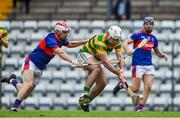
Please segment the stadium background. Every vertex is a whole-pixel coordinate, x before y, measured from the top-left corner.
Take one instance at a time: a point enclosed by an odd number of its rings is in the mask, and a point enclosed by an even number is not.
[[[149,15],[154,16],[156,20],[155,25],[154,33],[159,40],[159,47],[168,54],[169,61],[159,60],[156,56],[153,60],[156,68],[156,78],[153,85],[152,92],[145,107],[145,110],[168,111],[180,111],[180,105],[180,52],[179,48],[180,40],[180,17],[178,9],[180,8],[180,0],[131,0],[132,9],[131,16],[131,20],[120,21],[110,20],[111,6],[109,6],[112,0],[30,0],[30,10],[29,15],[25,13],[23,4],[18,1],[17,7],[13,9],[13,0],[0,0],[0,23],[4,24],[9,29],[9,48],[3,48],[2,71],[2,77],[7,77],[13,70],[17,75],[19,79],[20,77],[21,63],[28,52],[32,51],[39,41],[47,32],[51,31],[56,22],[63,20],[69,23],[72,28],[71,36],[70,40],[76,40],[85,39],[95,34],[105,32],[108,27],[113,24],[119,25],[123,30],[123,39],[127,39],[131,34],[133,32],[142,27],[142,17]],[[57,57],[48,65],[47,71],[45,70],[38,86],[30,97],[23,102],[21,106],[22,109],[72,109],[74,110],[79,109],[78,101],[84,82],[86,76],[86,72],[80,69],[72,68],[70,64]],[[131,102],[131,99],[125,91],[121,91],[117,96],[112,96],[112,89],[119,80],[107,70],[109,82],[101,96],[97,97],[91,105],[91,109],[96,110],[117,110],[133,111],[134,107]],[[16,95],[15,89],[10,85],[1,84],[1,96],[2,108],[9,109]],[[126,59],[126,77],[129,83],[131,82],[130,65],[131,58]],[[75,57],[78,51],[78,48],[71,49],[67,49],[63,49],[72,56]],[[114,53],[109,56],[114,58]],[[113,4],[117,1],[114,0]]]

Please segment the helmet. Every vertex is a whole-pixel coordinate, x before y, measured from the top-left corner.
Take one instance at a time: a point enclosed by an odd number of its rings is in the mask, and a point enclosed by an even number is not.
[[[115,39],[116,40],[121,40],[122,35],[122,31],[120,27],[116,26],[111,26],[108,30],[107,32],[109,36],[108,35],[108,39],[111,38]]]
[[[144,19],[144,24],[147,23],[154,23],[154,18],[150,16],[146,16]]]
[[[57,32],[63,32],[64,31],[69,33],[71,29],[70,27],[71,26],[64,22],[59,22],[55,25],[54,30]]]

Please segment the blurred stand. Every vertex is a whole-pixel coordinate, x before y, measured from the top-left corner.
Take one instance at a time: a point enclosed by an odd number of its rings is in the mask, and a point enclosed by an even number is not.
[[[131,11],[131,5],[130,0],[118,0],[116,3],[115,7],[113,8],[113,12],[111,18],[111,19],[116,20],[129,20],[130,19]]]
[[[30,0],[13,0],[13,7],[16,8],[17,7],[17,3],[20,2],[21,6],[21,11],[24,13],[29,14],[30,8],[29,9]]]

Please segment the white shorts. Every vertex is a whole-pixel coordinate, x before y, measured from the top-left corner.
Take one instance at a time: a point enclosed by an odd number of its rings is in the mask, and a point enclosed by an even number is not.
[[[145,66],[135,65],[137,66],[132,66],[132,78],[142,78],[144,74],[145,75],[154,75],[155,74],[155,70],[153,65]]]
[[[87,59],[94,57],[94,56],[90,54],[85,52],[82,52],[77,55],[77,60],[82,63],[85,63]]]
[[[28,70],[30,70],[34,72],[34,84],[36,84],[36,86],[39,82],[40,77],[41,79],[42,74],[42,70],[38,69],[35,65],[29,58],[28,56],[27,59],[26,57],[22,65],[22,74],[23,72],[23,71]]]

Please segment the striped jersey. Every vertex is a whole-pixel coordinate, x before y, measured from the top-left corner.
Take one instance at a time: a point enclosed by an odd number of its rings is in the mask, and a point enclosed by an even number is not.
[[[136,50],[133,54],[132,62],[132,66],[137,65],[153,65],[152,62],[152,57],[151,50],[154,48],[158,47],[158,41],[156,37],[153,34],[149,33],[151,34],[147,34],[144,30],[144,29],[141,30],[132,34],[131,38],[133,41],[133,48],[136,48],[143,39],[147,38],[148,40],[148,41],[145,45],[145,46]]]
[[[80,50],[80,52],[85,52],[90,53],[90,54],[95,56],[97,53],[104,54],[110,54],[108,53],[112,52],[113,49],[117,49],[118,51],[122,51],[121,44],[117,45],[117,46],[112,48],[108,46],[109,43],[107,39],[108,39],[108,36],[105,34],[99,34],[101,35],[96,35],[89,40]]]
[[[4,42],[8,42],[8,33],[7,28],[1,25],[0,26],[0,40],[3,40]],[[1,50],[0,56],[0,60],[2,57],[2,44],[0,44],[0,52]]]
[[[54,55],[54,50],[59,47],[60,49],[63,46],[65,46],[69,44],[69,41],[66,39],[65,39],[61,41],[59,41],[58,37],[56,37],[55,33],[49,33],[45,38],[40,41],[38,45],[29,55],[30,60],[41,70],[45,69],[47,65],[51,60],[52,59],[54,58],[55,54]]]

